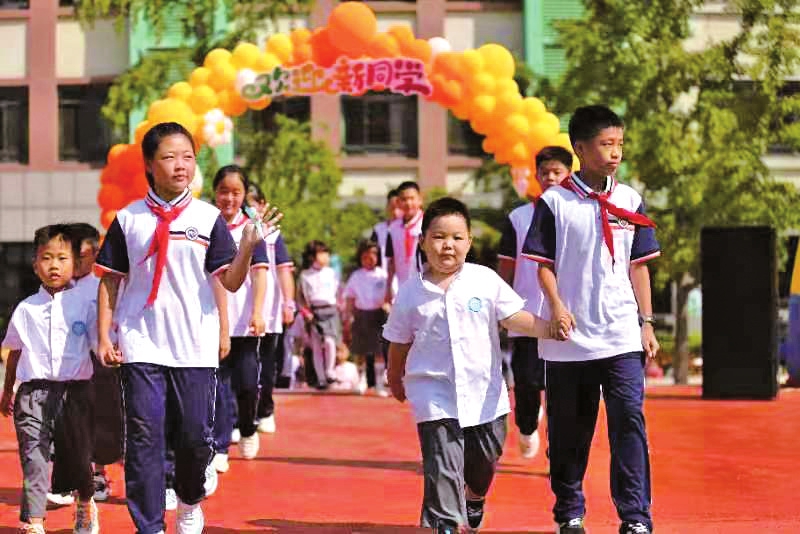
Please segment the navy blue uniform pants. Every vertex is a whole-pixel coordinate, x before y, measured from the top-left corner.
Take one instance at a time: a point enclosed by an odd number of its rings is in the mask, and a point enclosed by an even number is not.
[[[139,534],[155,534],[165,529],[164,516],[166,480],[166,454],[168,447],[174,450],[175,463],[174,488],[178,497],[186,504],[196,504],[204,498],[205,471],[212,454],[212,434],[216,380],[216,368],[177,368],[145,363],[132,363],[122,365],[122,374],[126,432],[125,477],[128,509]]]
[[[644,389],[644,357],[642,352],[634,352],[603,359],[584,362],[557,362],[547,361],[545,365],[551,487],[556,499],[554,514],[557,523],[586,515],[585,502],[582,486],[597,418],[601,391],[605,402],[611,458],[610,473],[611,494],[621,521],[641,522],[651,527],[651,488],[649,456],[643,411]]]
[[[243,437],[252,436],[256,431],[256,411],[259,395],[259,378],[260,364],[259,345],[260,337],[232,337],[231,342],[231,352],[220,364],[215,408],[216,416],[214,427],[215,452],[227,454],[233,429],[237,427]]]
[[[275,407],[273,396],[273,391],[275,387],[276,376],[278,372],[278,363],[282,364],[285,352],[284,353],[283,333],[268,333],[262,338],[259,351],[260,355],[261,366],[260,375],[260,382],[261,390],[256,414],[258,419],[265,418],[273,415]]]
[[[538,429],[538,420],[542,394],[544,387],[544,362],[538,356],[538,342],[537,338],[521,337],[514,337],[512,342],[513,346],[511,364],[514,382],[514,393],[515,405],[514,410],[515,422],[521,434],[530,436]]]

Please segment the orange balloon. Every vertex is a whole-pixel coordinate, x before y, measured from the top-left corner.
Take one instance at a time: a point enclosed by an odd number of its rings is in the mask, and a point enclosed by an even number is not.
[[[110,163],[118,157],[127,150],[127,144],[115,144],[110,148],[108,153],[107,160]]]
[[[473,117],[470,121],[471,128],[475,132],[482,135],[487,135],[492,129],[494,125],[492,121],[485,118],[479,118]]]
[[[512,146],[509,156],[509,161],[512,166],[524,166],[529,164],[531,155],[530,151],[524,142],[519,142]]]
[[[127,205],[128,195],[121,187],[115,184],[105,184],[99,189],[97,200],[98,204],[102,209],[111,210],[117,210],[122,208]]]
[[[497,138],[493,137],[486,137],[482,142],[482,147],[485,152],[491,154],[495,153],[499,148],[501,146],[500,142]]]
[[[392,58],[400,55],[400,48],[398,42],[392,35],[384,33],[378,33],[371,40],[367,48],[367,54],[373,58]]]
[[[327,27],[331,42],[338,48],[351,57],[359,57],[365,50],[368,44],[377,32],[377,22],[374,12],[363,2],[351,2],[340,2],[332,11],[328,19]]]
[[[308,42],[295,46],[292,56],[292,64],[297,65],[301,65],[308,62],[312,60],[313,51],[311,46]]]
[[[409,26],[403,25],[397,24],[399,25],[394,25],[388,28],[388,33],[393,36],[401,47],[405,44],[412,43],[415,39],[413,32]]]
[[[417,39],[406,43],[400,43],[401,51],[405,56],[421,60],[422,62],[427,64],[430,60],[432,55],[432,50],[430,44],[425,39]]]
[[[325,68],[331,67],[343,53],[331,43],[329,31],[325,28],[316,29],[312,35],[310,42],[312,50],[312,58],[314,63]]]
[[[235,90],[227,90],[218,94],[219,101],[218,102],[219,107],[222,109],[226,116],[231,117],[236,117],[247,111],[248,105]]]
[[[250,109],[257,110],[262,110],[268,107],[271,103],[271,99],[269,97],[265,97],[257,101],[248,103]]]
[[[290,33],[290,38],[295,47],[300,45],[307,44],[310,39],[312,34],[311,31],[305,28],[296,28]]]
[[[479,72],[472,76],[468,84],[471,93],[478,95],[490,95],[495,93],[496,79],[486,72]]]
[[[494,96],[488,95],[481,95],[473,98],[471,108],[471,116],[476,119],[481,120],[488,120],[492,115],[496,106],[496,100]]]
[[[199,115],[202,115],[217,106],[218,99],[214,90],[208,86],[196,86],[189,100],[189,104],[192,110]]]
[[[477,51],[483,57],[486,66],[486,70],[497,78],[504,78],[509,79],[513,77],[515,72],[516,67],[513,55],[505,48],[500,45],[490,43],[480,47]]]
[[[204,67],[198,67],[193,70],[190,76],[189,82],[192,87],[196,87],[202,85],[206,85],[211,74],[211,69]]]
[[[464,78],[465,70],[462,62],[462,58],[460,54],[451,52],[446,52],[435,55],[432,73],[441,73],[448,79],[462,80]]]
[[[540,183],[535,179],[529,179],[528,183],[528,187],[525,194],[528,199],[532,200],[536,199],[541,196],[543,192]]]
[[[212,73],[208,80],[209,86],[216,91],[221,91],[225,89],[234,87],[237,75],[237,70],[231,62],[220,62],[212,67]],[[251,63],[255,64],[258,57],[257,55],[255,60]],[[259,55],[258,49],[256,47],[256,51]],[[255,44],[251,46],[255,48]],[[191,100],[191,95],[188,99]]]
[[[476,50],[466,50],[461,54],[463,67],[465,71],[470,74],[476,74],[484,70],[484,66],[485,64],[483,56]]]
[[[450,108],[452,112],[455,117],[461,120],[465,120],[469,119],[470,106],[468,101],[460,101],[454,106]]]
[[[136,145],[140,145],[146,133],[150,129],[151,125],[149,121],[145,120],[140,123],[136,128],[134,137]]]
[[[117,210],[105,210],[101,213],[100,220],[101,226],[106,229],[108,229],[117,215]]]

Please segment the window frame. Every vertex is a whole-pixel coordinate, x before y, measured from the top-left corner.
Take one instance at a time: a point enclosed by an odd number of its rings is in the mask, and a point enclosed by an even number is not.
[[[376,154],[385,155],[396,155],[414,158],[419,157],[419,101],[416,95],[407,96],[387,91],[369,92],[360,96],[341,95],[341,147],[343,152],[349,156],[370,155]],[[376,114],[370,112],[369,107],[383,104],[388,107],[388,112],[381,114],[387,116],[387,143],[371,141],[379,134],[369,131],[381,124],[371,119]],[[360,106],[360,125],[349,124],[348,113],[352,106]],[[349,135],[357,136],[351,131],[356,127],[362,128],[360,134],[361,142],[352,142],[348,139]],[[392,109],[393,104],[403,103],[402,105]]]
[[[9,86],[0,88],[0,164],[29,164],[29,86]],[[6,147],[5,137],[17,137],[15,151]],[[16,115],[6,120],[5,118],[8,108],[17,108]]]

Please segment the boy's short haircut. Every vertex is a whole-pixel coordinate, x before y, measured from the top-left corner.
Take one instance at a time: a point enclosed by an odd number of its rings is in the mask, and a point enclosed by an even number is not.
[[[387,202],[391,201],[392,199],[397,197],[399,196],[399,192],[397,188],[394,188],[389,191],[386,198]]]
[[[571,153],[565,148],[558,146],[547,146],[539,151],[536,155],[535,160],[536,167],[537,169],[544,163],[548,161],[557,161],[563,164],[568,170],[572,170],[573,158]]]
[[[461,215],[465,220],[468,230],[471,230],[471,219],[469,211],[466,205],[459,200],[451,197],[443,197],[430,204],[427,210],[425,210],[421,226],[421,232],[424,234],[436,218],[449,215]]]
[[[420,189],[418,184],[413,181],[403,181],[396,189],[398,197],[403,191],[409,189],[413,189],[420,193]]]
[[[96,251],[99,247],[100,234],[96,227],[88,223],[73,223],[69,225],[73,236],[80,246],[87,241]]]
[[[40,248],[47,245],[52,240],[59,237],[66,243],[70,245],[75,259],[79,258],[81,241],[76,238],[71,225],[67,224],[55,224],[42,227],[35,231],[34,240],[34,260]]]
[[[624,128],[624,123],[620,117],[608,107],[601,105],[591,105],[577,108],[573,114],[569,122],[569,135],[573,145],[579,141],[588,141],[594,138],[601,130],[611,127],[615,127]]]

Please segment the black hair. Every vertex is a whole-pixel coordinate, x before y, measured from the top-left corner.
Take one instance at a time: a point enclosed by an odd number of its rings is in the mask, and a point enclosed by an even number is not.
[[[258,203],[266,203],[266,198],[263,192],[260,187],[255,184],[250,183],[251,184],[248,186],[246,195],[252,195]]]
[[[573,155],[566,149],[559,146],[547,146],[542,149],[536,154],[535,159],[536,168],[538,169],[543,163],[550,161],[557,161],[561,163],[566,167],[568,171],[571,170],[573,162]]]
[[[73,223],[69,225],[71,233],[76,241],[78,242],[78,249],[86,241],[88,241],[95,251],[99,248],[100,234],[96,227],[88,223],[81,222],[79,223]]]
[[[396,189],[396,191],[398,196],[404,191],[408,189],[415,189],[419,194],[420,190],[419,185],[413,181],[403,181]]]
[[[615,127],[624,128],[624,123],[620,117],[608,107],[601,105],[591,105],[577,108],[570,119],[569,124],[569,135],[573,145],[579,141],[588,141],[594,138],[601,130],[611,127]]]
[[[194,153],[195,147],[194,140],[191,134],[185,127],[178,123],[174,122],[166,122],[157,124],[148,130],[142,140],[141,145],[143,156],[145,163],[151,162],[154,158],[158,148],[163,139],[172,135],[183,135],[189,140]],[[154,187],[154,177],[145,164],[145,174],[150,187]]]
[[[396,189],[391,189],[387,194],[386,200],[388,201],[399,196],[399,190],[395,188]]]
[[[431,224],[436,218],[449,215],[460,215],[465,219],[468,231],[471,229],[471,218],[467,206],[461,201],[451,197],[443,197],[431,203],[425,211],[422,219],[421,232],[424,235]]]
[[[306,246],[302,256],[303,264],[303,269],[311,268],[315,260],[318,253],[323,252],[330,252],[330,248],[323,241],[315,240],[311,240]]]
[[[77,238],[71,224],[54,224],[39,228],[35,231],[34,238],[34,260],[38,252],[39,248],[47,245],[52,240],[60,237],[66,243],[70,245],[75,260],[79,257],[81,241]]]
[[[228,174],[237,174],[241,180],[246,194],[249,190],[250,186],[249,178],[243,168],[242,169],[239,165],[232,164],[221,167],[216,173],[212,183],[212,187],[215,191],[219,185],[225,178]]]
[[[358,245],[355,260],[356,264],[363,268],[363,266],[361,263],[361,258],[364,253],[372,249],[375,249],[377,253],[378,264],[380,265],[380,249],[378,243],[372,240],[361,240]]]

